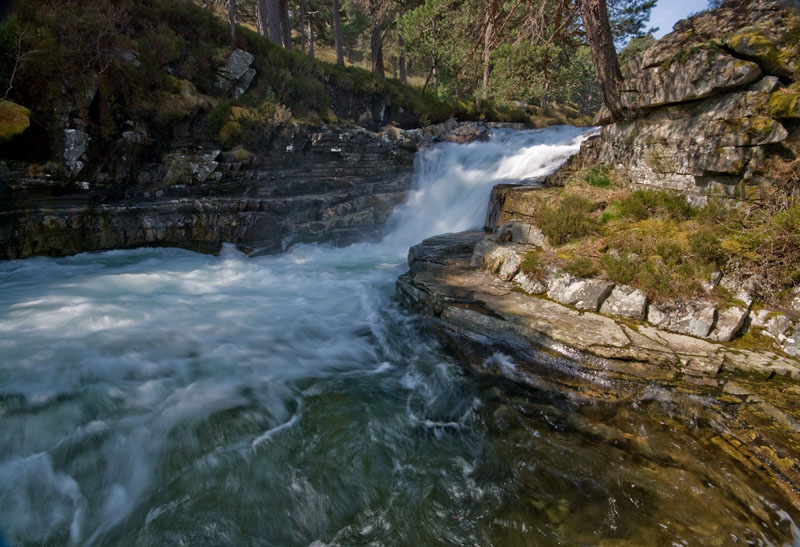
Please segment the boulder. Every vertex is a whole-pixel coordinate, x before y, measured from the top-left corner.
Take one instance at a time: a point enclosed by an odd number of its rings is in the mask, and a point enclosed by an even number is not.
[[[542,279],[539,279],[529,274],[519,272],[513,279],[514,284],[527,293],[536,295],[546,293],[548,289],[546,282]]]
[[[798,323],[783,342],[781,348],[784,352],[793,357],[800,357],[800,323]]]
[[[254,60],[254,56],[248,52],[240,49],[236,49],[231,54],[225,64],[218,71],[219,76],[225,79],[232,81],[240,79],[248,71]]]
[[[217,70],[217,87],[222,90],[229,90],[233,89],[235,98],[238,98],[246,92],[256,75],[256,70],[251,68],[255,56],[241,49],[235,49],[231,54],[225,64]]]
[[[503,245],[489,239],[484,239],[476,245],[471,262],[472,266],[495,274],[501,279],[505,281],[510,281],[518,272],[523,260],[523,253],[517,248]]]
[[[789,332],[793,327],[792,321],[782,314],[778,314],[769,319],[766,326],[767,332],[775,338],[779,338]]]
[[[603,280],[577,278],[565,272],[551,269],[547,276],[548,297],[562,304],[573,306],[581,310],[597,312],[603,302],[612,291],[614,284]]]
[[[90,138],[84,131],[77,129],[65,129],[63,133],[64,137],[63,159],[69,175],[74,176],[78,174],[83,168],[85,164],[85,154],[88,148]]]
[[[732,340],[744,325],[749,313],[748,308],[734,307],[730,307],[719,312],[718,315],[716,326],[710,336],[711,339],[720,342],[726,342]]]
[[[613,289],[608,297],[603,303],[600,309],[601,313],[633,318],[639,320],[644,320],[647,308],[647,298],[644,293],[632,287],[624,285],[617,285]]]
[[[256,75],[256,69],[249,68],[238,80],[235,85],[234,90],[234,97],[237,99],[241,97],[249,88],[252,82]]]
[[[663,329],[700,338],[707,338],[714,327],[717,317],[716,306],[710,303],[702,302],[693,302],[689,304],[679,303],[673,307],[662,307],[653,305],[649,306],[647,320],[653,325]]]

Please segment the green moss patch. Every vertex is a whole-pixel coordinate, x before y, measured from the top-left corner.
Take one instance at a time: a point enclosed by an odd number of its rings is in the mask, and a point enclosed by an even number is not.
[[[769,109],[770,115],[776,118],[800,118],[800,91],[788,89],[775,91],[769,95]]]
[[[0,139],[5,140],[9,140],[14,136],[23,133],[30,125],[30,113],[28,109],[11,101],[5,100],[0,101]]]

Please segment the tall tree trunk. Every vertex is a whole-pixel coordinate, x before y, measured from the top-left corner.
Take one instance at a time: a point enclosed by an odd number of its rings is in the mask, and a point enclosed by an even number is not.
[[[435,57],[432,61],[431,67],[422,89],[422,93],[424,94],[430,82],[432,77],[435,75],[437,68],[438,61]]]
[[[306,30],[306,0],[300,0],[300,20],[299,24],[301,35],[301,51],[304,55],[306,52],[307,41]]]
[[[235,43],[235,30],[237,16],[236,7],[236,0],[229,0],[228,5],[229,18],[231,30],[231,44]]]
[[[383,54],[383,34],[379,25],[373,23],[370,36],[370,43],[371,59],[372,73],[377,77],[381,79],[385,79],[385,74]]]
[[[486,18],[484,36],[483,73],[481,99],[483,103],[488,97],[488,87],[491,64],[491,53],[494,39],[495,19],[495,11],[497,7],[497,0],[492,0],[486,14]]]
[[[406,60],[404,50],[404,41],[401,35],[398,39],[399,49],[400,47],[400,53],[398,62],[399,66],[399,78],[402,83],[407,83],[406,68]]]
[[[292,48],[291,35],[291,31],[288,8],[288,0],[280,0],[280,23],[282,35],[282,41],[285,48],[291,50]]]
[[[332,11],[336,57],[337,66],[338,65],[344,66],[343,42],[342,30],[339,9],[339,0],[332,0]]]
[[[279,44],[282,42],[281,38],[280,15],[280,11],[279,0],[265,0],[267,7],[268,28],[269,32],[269,39],[274,42]]]
[[[309,17],[309,55],[312,59],[315,58],[314,38],[313,27],[313,21],[311,17]]]
[[[258,33],[262,36],[266,36],[268,33],[268,24],[267,9],[266,0],[257,0],[256,12],[257,18],[257,27]]]
[[[589,42],[593,61],[595,66],[602,99],[615,121],[624,119],[624,111],[619,96],[619,90],[622,78],[618,60],[611,33],[606,4],[606,0],[578,0],[582,17]]]

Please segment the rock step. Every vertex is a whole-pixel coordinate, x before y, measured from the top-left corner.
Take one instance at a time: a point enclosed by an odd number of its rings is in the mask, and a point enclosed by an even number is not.
[[[540,239],[535,235],[541,231],[534,226],[518,221],[504,223],[496,232],[477,242],[471,257],[471,266],[494,275],[503,281],[509,281],[530,295],[542,295],[561,304],[581,310],[645,321],[664,330],[720,342],[730,342],[748,323],[751,307],[730,306],[720,309],[712,302],[702,300],[653,305],[642,291],[630,286],[617,284],[601,279],[576,277],[558,268],[546,265],[534,272],[526,272],[521,269],[527,253],[537,249]],[[763,328],[767,328],[767,333],[775,339],[777,347],[791,356],[797,356],[800,351],[800,322],[796,325],[784,315],[773,313],[770,330],[765,322]]]

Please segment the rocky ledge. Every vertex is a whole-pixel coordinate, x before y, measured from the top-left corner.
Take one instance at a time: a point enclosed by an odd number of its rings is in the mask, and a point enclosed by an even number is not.
[[[423,315],[432,327],[467,366],[480,375],[498,375],[545,390],[559,392],[578,400],[663,400],[695,409],[689,413],[701,411],[718,431],[721,446],[755,471],[769,474],[800,505],[800,386],[785,380],[800,377],[800,362],[778,351],[754,351],[661,329],[621,313],[613,318],[597,312],[613,293],[613,286],[556,287],[561,281],[553,282],[554,292],[571,293],[570,306],[555,300],[556,293],[528,294],[500,268],[486,268],[486,245],[483,231],[435,236],[410,249],[409,255],[410,271],[399,278],[397,288],[400,299]],[[631,296],[620,294],[616,305],[644,314],[644,304],[637,306]]]
[[[290,125],[278,130],[252,150],[220,150],[208,136],[204,118],[194,118],[177,129],[167,148],[154,155],[146,134],[138,134],[134,126],[113,143],[113,152],[103,157],[92,154],[90,138],[81,129],[65,129],[62,163],[43,166],[22,161],[0,161],[0,259],[15,259],[38,255],[61,256],[87,251],[146,246],[175,246],[203,252],[217,252],[224,241],[233,243],[246,253],[277,253],[298,242],[328,242],[339,246],[379,237],[393,208],[403,201],[412,184],[414,155],[419,147],[436,142],[465,142],[488,139],[489,127],[480,123],[458,123],[454,120],[421,129],[407,130],[391,127],[377,133],[361,128],[328,127],[306,128]]]
[[[754,0],[747,2],[725,2],[721,8],[700,13],[676,24],[673,31],[627,62],[623,69],[621,101],[626,111],[626,119],[613,124],[607,109],[602,108],[594,123],[604,125],[600,135],[584,142],[580,153],[551,181],[559,185],[572,172],[591,165],[603,164],[614,165],[632,185],[681,191],[699,202],[711,196],[759,201],[768,200],[786,191],[788,183],[782,175],[782,166],[800,158],[800,49],[800,8],[794,0]]]

